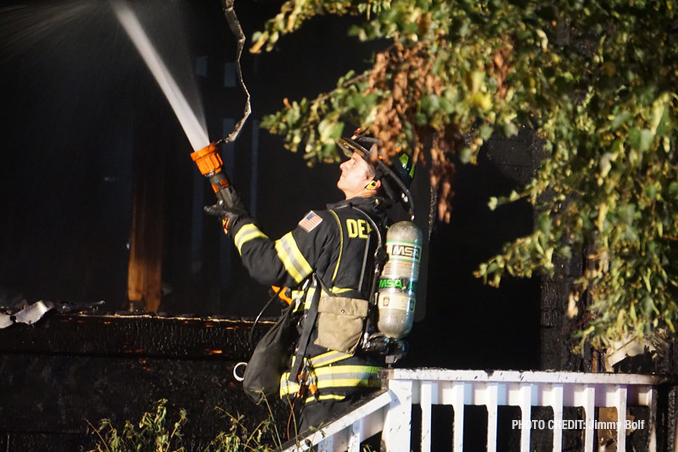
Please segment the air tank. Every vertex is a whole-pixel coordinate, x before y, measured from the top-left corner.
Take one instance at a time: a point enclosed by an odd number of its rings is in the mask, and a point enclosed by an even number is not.
[[[380,277],[377,298],[378,316],[377,329],[387,337],[397,340],[407,335],[412,328],[416,303],[416,295],[422,251],[422,232],[412,221],[399,221],[388,229],[386,237],[386,249],[388,257]]]

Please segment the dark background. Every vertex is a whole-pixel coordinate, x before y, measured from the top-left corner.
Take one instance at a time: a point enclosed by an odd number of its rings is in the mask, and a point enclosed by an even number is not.
[[[213,195],[190,159],[191,147],[164,96],[104,1],[7,2],[0,10],[0,59],[2,148],[0,170],[0,305],[12,310],[22,299],[88,303],[104,300],[107,313],[127,308],[127,266],[135,160],[144,155],[163,167],[164,211],[163,282],[166,294],[160,311],[170,315],[254,317],[269,297],[268,289],[252,283],[240,264],[229,238],[222,235],[217,221],[202,214],[202,206],[213,202]],[[464,368],[538,369],[539,365],[540,292],[536,282],[507,279],[499,290],[485,286],[471,274],[479,264],[500,251],[503,243],[532,230],[532,211],[527,204],[514,204],[492,212],[486,207],[490,196],[504,195],[531,174],[536,144],[527,131],[512,140],[495,139],[483,151],[477,166],[459,164],[451,224],[435,224],[430,236],[427,294],[419,301],[418,320],[409,339],[412,350],[402,365]],[[295,100],[333,89],[337,78],[350,69],[363,70],[380,44],[364,44],[346,34],[355,18],[316,17],[299,32],[283,37],[274,52],[255,55],[245,52],[242,58],[244,77],[252,97],[253,113],[236,142],[221,149],[227,171],[269,237],[277,238],[292,228],[305,212],[342,198],[334,185],[339,175],[338,165],[307,166],[302,154],[286,151],[280,138],[258,128],[261,117],[282,108],[283,98]],[[142,23],[181,87],[188,90],[194,72],[211,140],[225,137],[241,116],[245,98],[225,67],[234,60],[236,46],[217,0],[132,1]],[[236,1],[236,11],[249,41],[279,9],[280,1]],[[419,173],[417,198],[427,199],[425,169]],[[418,204],[418,216],[428,217],[426,202]],[[183,34],[188,41],[188,53],[182,49]]]

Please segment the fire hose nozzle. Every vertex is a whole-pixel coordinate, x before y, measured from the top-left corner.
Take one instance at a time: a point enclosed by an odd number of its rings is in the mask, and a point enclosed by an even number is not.
[[[235,206],[245,208],[239,195],[232,186],[223,168],[223,161],[218,152],[217,142],[214,142],[201,149],[192,153],[191,157],[198,167],[201,174],[207,178],[211,185],[219,201],[229,208]]]
[[[207,178],[211,184],[214,191],[220,199],[219,192],[229,188],[231,184],[223,169],[223,161],[218,152],[216,142],[212,142],[206,147],[192,153],[191,157],[198,167],[201,174]]]
[[[199,150],[192,153],[191,157],[198,167],[202,175],[208,176],[222,171],[223,162],[217,151],[218,151],[217,147],[215,143],[210,143],[209,145]]]

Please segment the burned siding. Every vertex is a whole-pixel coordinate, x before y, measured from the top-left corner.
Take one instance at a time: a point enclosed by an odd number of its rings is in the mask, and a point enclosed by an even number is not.
[[[72,451],[92,444],[95,438],[88,431],[88,422],[98,427],[101,419],[108,418],[121,428],[125,420],[138,421],[143,412],[152,410],[159,399],[167,399],[167,424],[176,422],[181,408],[187,409],[188,422],[183,429],[187,450],[196,449],[230,427],[222,412],[247,415],[247,424],[253,426],[270,415],[266,406],[256,406],[243,394],[241,385],[233,376],[233,368],[238,362],[247,360],[252,350],[247,339],[252,322],[234,320],[181,318],[146,315],[94,315],[49,313],[35,325],[16,324],[0,330],[0,450]],[[272,401],[276,418],[287,420],[281,401]],[[263,321],[255,333],[255,340],[271,324]]]

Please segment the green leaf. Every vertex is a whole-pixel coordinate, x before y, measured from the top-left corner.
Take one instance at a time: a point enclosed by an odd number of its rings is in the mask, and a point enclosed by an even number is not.
[[[655,135],[653,131],[647,129],[643,129],[641,132],[640,151],[646,151],[650,149],[652,144],[654,140]]]
[[[669,184],[668,191],[670,197],[675,200],[678,200],[678,182],[674,181]]]
[[[492,100],[491,96],[487,93],[481,93],[477,92],[472,95],[469,99],[470,103],[475,106],[483,110],[490,110],[492,107]]]
[[[498,199],[495,197],[491,197],[488,203],[488,205],[489,209],[493,211],[497,208],[498,204]]]
[[[620,207],[617,211],[618,218],[627,225],[631,225],[634,221],[636,206],[631,204]]]
[[[421,105],[425,112],[429,116],[433,116],[440,107],[440,101],[438,97],[434,94],[430,93],[422,98]]]
[[[538,217],[537,226],[538,230],[542,232],[546,236],[550,235],[552,225],[552,221],[548,213],[543,213]]]
[[[487,124],[483,124],[479,129],[479,133],[481,138],[485,141],[489,140],[492,135],[494,131],[494,130],[492,126]]]
[[[566,259],[570,259],[572,256],[571,246],[563,246],[559,248],[558,249],[557,254],[561,257]]]
[[[424,126],[428,124],[428,118],[425,114],[421,113],[416,113],[415,116],[415,123],[420,126]]]
[[[327,119],[320,122],[318,127],[320,134],[320,139],[324,142],[330,141],[334,141],[341,137],[344,127],[344,123],[340,122],[338,123]]]
[[[506,137],[510,137],[514,136],[518,134],[518,128],[513,122],[509,121],[505,121],[501,126],[501,128],[503,133]]]
[[[460,154],[459,156],[462,163],[466,164],[470,162],[473,154],[470,148],[469,147],[465,147],[461,149]]]
[[[629,132],[629,143],[633,149],[642,152],[649,150],[652,143],[654,139],[654,133],[647,129],[640,129],[633,127]]]
[[[616,130],[622,125],[627,123],[633,116],[632,112],[626,111],[622,111],[622,112],[615,116],[611,124],[612,130]]]

